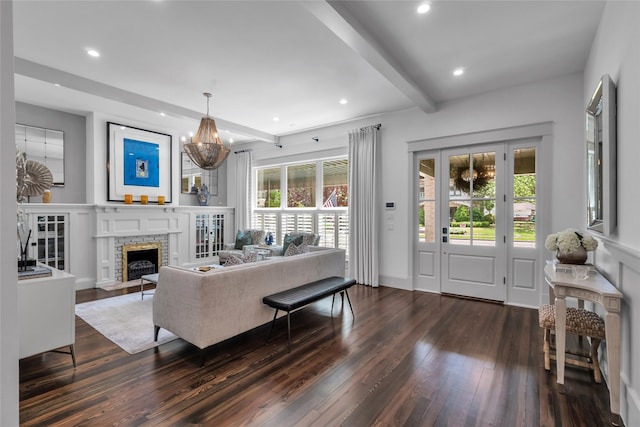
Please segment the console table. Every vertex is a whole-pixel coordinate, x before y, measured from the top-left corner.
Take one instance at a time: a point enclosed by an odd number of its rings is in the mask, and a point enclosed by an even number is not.
[[[544,270],[546,283],[550,286],[555,297],[556,317],[556,345],[557,383],[564,386],[564,377],[566,338],[566,297],[573,297],[581,301],[585,300],[594,302],[605,308],[605,327],[609,381],[610,404],[612,413],[619,417],[620,411],[620,318],[621,302],[624,295],[596,270],[591,271],[587,279],[575,279],[570,271],[562,269],[557,269],[552,265],[547,265]]]
[[[72,357],[73,366],[76,366],[74,346],[75,338],[75,276],[53,268],[48,267],[52,272],[52,276],[20,280],[18,282],[18,306],[19,358],[23,358],[48,351],[53,351],[62,347],[68,346]]]

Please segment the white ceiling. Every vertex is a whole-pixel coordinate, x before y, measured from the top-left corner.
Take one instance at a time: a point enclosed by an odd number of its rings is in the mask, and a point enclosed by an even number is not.
[[[492,90],[582,71],[602,13],[603,1],[431,1],[431,12],[420,16],[416,11],[419,1],[91,1],[20,1],[14,1],[14,40],[16,60],[16,100],[82,114],[93,111],[149,123],[159,123],[180,133],[196,130],[198,118],[207,110],[203,92],[212,92],[211,115],[216,118],[224,140],[273,140],[275,136],[381,113],[417,107],[430,114],[442,103]],[[100,51],[101,58],[90,58],[85,52],[89,47]],[[451,71],[457,67],[464,67],[465,75],[455,78]],[[349,101],[345,106],[338,103],[342,97]]]

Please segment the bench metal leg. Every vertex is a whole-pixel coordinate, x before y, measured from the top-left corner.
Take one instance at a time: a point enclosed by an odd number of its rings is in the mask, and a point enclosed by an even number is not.
[[[290,343],[291,337],[290,318],[290,311],[287,311],[287,318],[288,336],[288,351],[290,354]]]
[[[352,315],[355,320],[355,315],[353,309],[348,293],[349,292],[345,289],[344,293],[346,294],[347,298],[352,314]]]
[[[278,309],[276,309],[273,320],[272,321],[270,329],[265,343],[268,343],[275,323],[278,312]]]

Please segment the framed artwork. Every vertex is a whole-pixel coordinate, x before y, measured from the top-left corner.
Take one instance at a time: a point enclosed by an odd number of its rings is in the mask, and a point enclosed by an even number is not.
[[[147,195],[150,203],[157,202],[158,196],[165,196],[165,203],[171,203],[172,193],[171,179],[172,173],[171,153],[172,149],[172,135],[137,128],[108,121],[107,126],[108,154],[107,169],[108,201],[124,201],[126,194],[131,194],[134,201],[140,201],[140,195]]]

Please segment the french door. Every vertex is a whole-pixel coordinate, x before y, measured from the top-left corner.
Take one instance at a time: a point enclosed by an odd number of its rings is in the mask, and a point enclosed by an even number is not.
[[[537,181],[536,176],[539,139],[530,138],[504,142],[421,152],[415,155],[417,182],[414,186],[417,194],[416,239],[414,262],[414,289],[426,291],[448,293],[483,299],[528,304],[536,298],[538,277],[539,252],[537,248]]]
[[[505,166],[504,144],[442,150],[442,165],[441,216],[442,232],[440,249],[441,253],[441,292],[499,301],[505,301],[506,263],[505,192],[505,181],[504,176]]]

